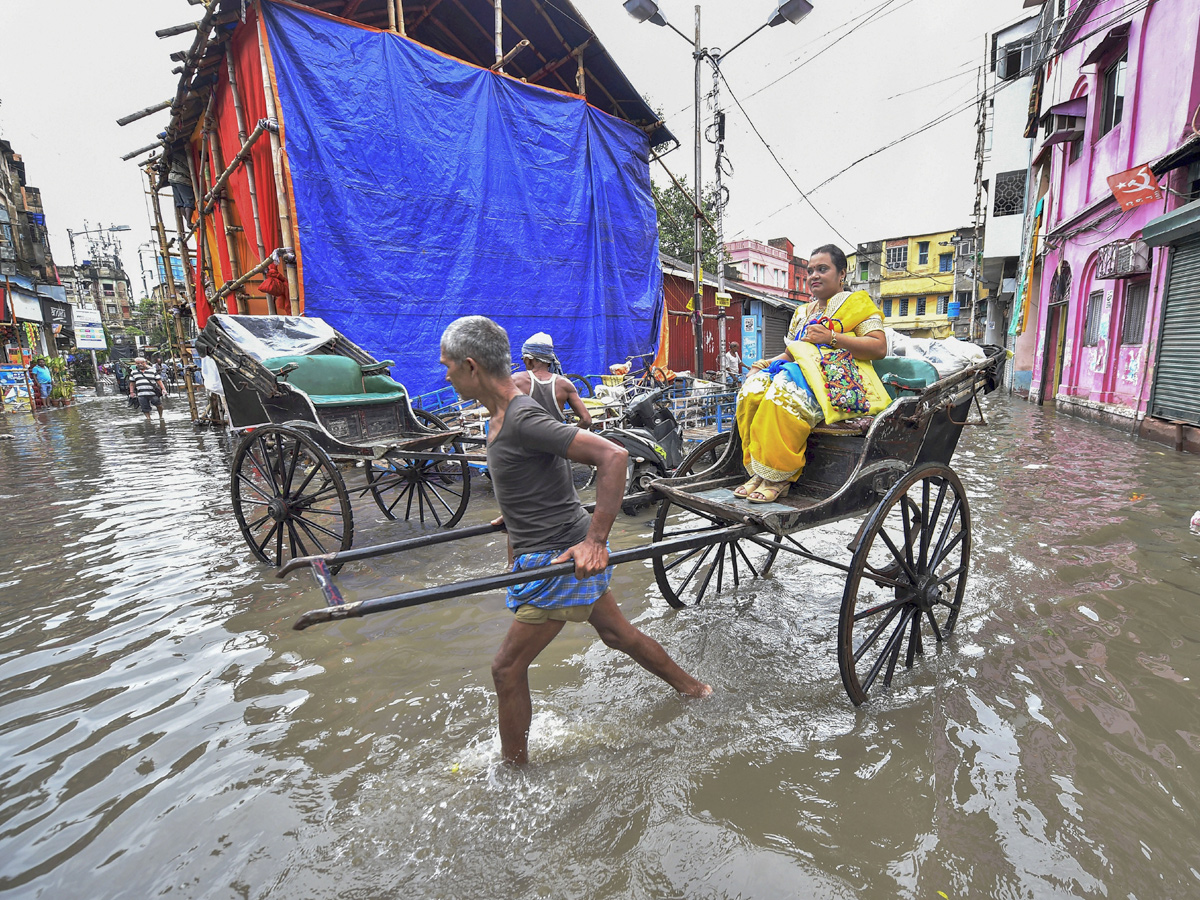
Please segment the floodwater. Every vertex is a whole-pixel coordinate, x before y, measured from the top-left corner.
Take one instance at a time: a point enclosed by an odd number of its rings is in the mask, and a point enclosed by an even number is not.
[[[520,772],[499,767],[489,662],[511,617],[494,594],[295,631],[291,622],[322,599],[306,574],[278,581],[243,546],[229,505],[227,436],[191,428],[183,402],[171,401],[166,424],[147,423],[118,398],[96,399],[73,408],[0,418],[3,515],[0,535],[0,897],[357,898],[958,898],[1176,898],[1200,896],[1200,537],[1188,525],[1200,502],[1200,459],[995,395],[985,402],[992,427],[967,430],[955,461],[971,499],[976,551],[957,632],[884,693],[856,710],[841,689],[835,650],[841,576],[786,556],[768,578],[703,608],[673,612],[662,602],[647,564],[618,569],[614,584],[627,615],[716,690],[711,700],[686,703],[580,625],[569,625],[533,668],[532,766]],[[502,543],[482,538],[468,545],[347,567],[339,579],[350,600],[502,569]],[[355,501],[358,545],[415,534],[406,524],[385,522],[368,499]],[[621,518],[614,547],[646,540],[650,518]],[[808,543],[831,554],[844,544],[855,523],[841,523]],[[465,525],[492,515],[492,495],[478,490]]]

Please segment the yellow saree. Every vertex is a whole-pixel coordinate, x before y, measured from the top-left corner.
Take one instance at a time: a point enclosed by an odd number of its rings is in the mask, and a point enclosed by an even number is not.
[[[824,316],[832,320],[832,330],[861,336],[884,329],[882,314],[865,291],[839,293],[830,299],[825,310],[818,312],[816,300],[797,310],[789,325],[786,342],[789,352],[799,366],[806,384],[799,384],[786,371],[772,375],[766,371],[757,372],[747,378],[739,394],[736,419],[743,444],[743,461],[748,472],[771,481],[795,481],[804,469],[807,439],[812,429],[822,422],[832,423],[859,415],[833,407],[828,398],[817,345],[799,340],[805,326]],[[871,403],[867,415],[877,415],[891,402],[870,361],[855,360]]]

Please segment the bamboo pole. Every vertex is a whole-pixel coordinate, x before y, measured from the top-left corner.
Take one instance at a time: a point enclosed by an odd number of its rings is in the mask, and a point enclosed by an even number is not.
[[[271,81],[266,48],[259,30],[259,47],[266,108],[268,120],[275,127],[270,129],[274,175],[282,246],[289,254],[293,261],[285,266],[290,296],[296,315],[302,315],[298,273],[294,264],[295,254],[292,226],[284,177],[282,144],[279,134],[277,110]]]
[[[210,192],[219,197],[219,204],[230,269],[226,275],[226,283],[237,280],[240,276],[240,261],[238,257],[235,235],[236,230],[232,224],[231,209],[226,192],[222,189],[224,182],[219,185],[215,185]],[[222,156],[219,137],[215,127],[210,127],[210,122],[206,121],[205,133],[210,144],[213,163],[218,168],[222,166]],[[239,292],[235,298],[239,314],[246,316],[249,312],[247,299]],[[223,172],[222,177],[227,178],[228,174]],[[237,165],[235,161],[231,168]]]
[[[164,142],[160,140],[126,154],[121,157],[122,161],[128,161],[142,154],[160,147],[165,146]]]
[[[168,243],[161,213],[159,197],[151,170],[147,167],[145,171],[150,189],[155,224],[169,292],[173,300],[178,303],[178,296],[174,279]],[[191,373],[191,355],[185,341],[179,315],[173,315],[177,341],[184,366],[184,378],[191,419],[195,424],[199,419]]]
[[[219,299],[240,288],[255,276],[264,272],[277,256],[285,263],[291,252],[281,247],[234,281],[227,282],[213,297]]]
[[[503,48],[503,0],[492,0],[494,7],[494,34],[496,70],[502,74],[504,73],[503,64],[504,55]]]
[[[253,145],[263,133],[270,130],[267,120],[262,120],[251,133],[232,160],[222,171],[208,192],[203,198],[202,203],[206,212],[211,212],[215,204],[219,199],[218,194],[225,186],[229,179],[239,166],[245,164],[249,159],[249,151]],[[221,168],[221,161],[219,155],[213,157],[217,166]],[[260,238],[258,242],[260,249],[264,249]]]
[[[185,271],[185,280],[184,284],[188,301],[194,320],[198,321],[195,295],[194,276],[190,255],[185,236],[185,224],[181,210],[176,206],[175,213],[177,232],[176,239],[179,245],[181,256]]]
[[[394,0],[395,6],[395,10],[394,14],[396,20],[398,33],[402,35],[406,35],[406,29],[404,17],[403,0]]]
[[[241,144],[237,159],[244,159],[248,187],[249,191],[255,239],[260,261],[266,256],[260,221],[254,162],[249,153],[250,142],[246,130],[246,121],[238,84],[231,49],[227,48],[226,54],[227,70],[238,126],[238,137]],[[269,313],[275,315],[274,297],[268,294]]]
[[[510,61],[524,49],[530,45],[529,39],[524,39],[513,48],[505,54],[503,58],[495,63],[490,67],[492,71],[503,71],[503,66],[507,65]]]
[[[172,100],[168,99],[152,105],[118,119],[116,121],[119,126],[124,126],[138,120],[157,112],[169,108],[172,104]]]
[[[392,0],[385,0],[385,4],[388,17],[388,31],[395,33],[397,31],[396,14],[396,9]]]

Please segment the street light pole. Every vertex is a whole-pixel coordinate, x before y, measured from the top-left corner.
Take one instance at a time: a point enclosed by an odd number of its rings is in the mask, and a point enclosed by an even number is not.
[[[694,279],[693,318],[695,349],[695,375],[697,379],[704,377],[703,353],[703,315],[702,218],[701,102],[701,67],[704,55],[701,45],[701,7],[697,4],[695,8],[694,81],[694,127],[695,131],[694,148],[694,215],[693,230],[694,247],[693,272]]]
[[[702,222],[704,218],[702,202],[701,119],[701,70],[703,60],[707,58],[714,67],[714,92],[719,78],[720,51],[709,52],[703,49],[701,41],[701,6],[696,4],[695,9],[695,29],[693,47],[694,71],[694,184],[693,269],[694,291],[691,305],[695,345],[695,376],[703,377],[703,311]],[[763,29],[785,23],[796,24],[813,10],[810,0],[781,0],[766,22],[734,45],[726,56]],[[628,14],[639,22],[649,21],[659,26],[666,26],[686,40],[686,36],[663,18],[655,0],[623,0],[623,6]],[[718,294],[723,293],[723,235],[720,220],[723,199],[720,195],[720,174],[718,170],[718,250]],[[719,352],[723,355],[725,347],[725,321],[722,308],[718,308],[720,339]],[[721,151],[718,145],[717,166],[721,166]],[[718,121],[718,130],[723,131],[723,125]]]

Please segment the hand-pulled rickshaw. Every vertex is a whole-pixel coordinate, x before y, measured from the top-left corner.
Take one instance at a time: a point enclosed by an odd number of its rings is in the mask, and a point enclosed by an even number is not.
[[[392,361],[379,361],[317,317],[213,315],[195,343],[218,366],[231,427],[245,432],[233,456],[230,491],[238,526],[256,558],[278,567],[292,558],[350,550],[353,539],[352,495],[369,494],[387,518],[411,520],[451,528],[460,520],[470,499],[470,473],[458,431],[450,430],[436,415],[412,408],[406,389],[388,376]],[[362,467],[363,480],[349,488],[342,471]]]
[[[966,586],[972,545],[969,504],[962,483],[949,464],[965,424],[984,424],[981,407],[976,421],[967,422],[973,402],[996,387],[1006,351],[988,346],[984,359],[941,379],[890,358],[874,364],[894,401],[880,415],[815,429],[808,442],[808,466],[788,497],[769,504],[751,504],[731,491],[746,478],[737,431],[705,440],[670,477],[654,481],[646,497],[658,503],[651,544],[610,554],[612,565],[650,558],[659,588],[668,604],[678,609],[715,599],[747,582],[767,578],[781,552],[829,566],[846,574],[840,611],[837,654],[844,687],[855,706],[892,684],[898,667],[911,668],[930,640],[940,644],[955,629]],[[292,560],[278,571],[280,576],[309,565],[329,605],[302,615],[295,628],[483,592],[574,571],[572,562],[485,577],[345,604],[331,574],[333,568],[353,561],[494,533],[498,528],[482,525],[388,544]],[[805,530],[866,514],[850,544],[848,561],[831,560],[814,553],[796,537]]]

